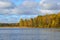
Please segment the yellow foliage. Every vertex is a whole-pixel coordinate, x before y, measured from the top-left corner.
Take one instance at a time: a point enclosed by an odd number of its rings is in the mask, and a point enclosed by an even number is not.
[[[37,16],[36,18],[32,18],[28,20],[29,19],[23,20],[21,18],[20,22],[20,26],[24,26],[22,25],[34,28],[56,28],[60,28],[60,13],[57,14],[47,14],[43,16]],[[57,26],[58,26],[59,27],[57,27]]]

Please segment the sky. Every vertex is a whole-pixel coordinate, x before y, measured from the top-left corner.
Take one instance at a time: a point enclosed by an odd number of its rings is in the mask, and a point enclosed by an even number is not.
[[[27,19],[36,17],[38,15],[45,15],[46,13],[51,14],[55,13],[55,14],[59,12],[60,12],[60,0],[0,0],[0,23],[15,23],[19,22],[21,18],[25,19],[26,18]]]

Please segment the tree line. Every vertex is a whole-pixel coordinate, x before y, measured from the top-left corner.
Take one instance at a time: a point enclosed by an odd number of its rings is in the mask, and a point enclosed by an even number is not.
[[[19,25],[19,23],[0,23],[0,27],[18,27]]]
[[[40,15],[34,18],[26,19],[20,19],[19,26],[20,27],[25,27],[29,28],[27,27],[36,28],[60,28],[60,13],[56,13],[58,14],[47,14],[42,16]]]

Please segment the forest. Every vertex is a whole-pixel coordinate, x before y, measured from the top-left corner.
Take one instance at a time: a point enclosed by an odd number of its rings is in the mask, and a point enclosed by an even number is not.
[[[34,18],[26,19],[20,19],[19,26],[19,27],[23,27],[32,28],[60,28],[60,13],[56,13],[58,14],[51,14],[41,15],[43,16],[40,15]]]
[[[4,23],[0,23],[0,27],[13,27],[26,28],[60,28],[60,13],[56,13],[58,14],[52,14],[40,15],[36,16],[38,17],[27,19],[20,19],[19,23],[10,23],[12,24],[6,23],[8,24]]]
[[[19,23],[0,23],[0,27],[18,27],[19,25]]]

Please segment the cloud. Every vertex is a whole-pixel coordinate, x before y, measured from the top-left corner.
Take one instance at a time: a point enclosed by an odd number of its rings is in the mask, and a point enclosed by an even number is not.
[[[60,10],[40,10],[40,15],[52,14],[58,14],[56,13],[60,12]]]
[[[39,2],[36,2],[36,0],[35,1],[33,0],[24,0],[23,3],[22,3],[18,6],[16,6],[11,2],[8,0],[9,1],[6,0],[2,0],[4,1],[0,1],[0,6],[1,4],[0,9],[0,14],[10,14],[23,15],[37,15],[41,14],[41,10],[44,11],[44,10],[48,10],[49,12],[49,9],[51,14],[53,12],[50,10],[60,10],[60,0],[54,1],[56,0],[41,0],[39,4]],[[40,6],[40,7],[39,8],[39,6]]]
[[[37,2],[29,1],[24,1],[23,3],[14,9],[13,8],[12,13],[16,13],[22,15],[34,15],[38,14],[38,8],[37,10],[38,6],[38,3]]]
[[[60,0],[41,0],[40,3],[40,9],[39,10],[41,15],[44,15],[48,13],[49,14],[55,14],[59,12],[60,12]]]
[[[38,15],[0,15],[0,23],[18,23],[22,17],[22,19],[27,19],[36,17]]]
[[[60,0],[41,0],[40,3],[40,5],[41,9],[46,10],[60,10]]]
[[[15,6],[12,2],[4,1],[0,1],[0,9],[6,9],[13,8]]]
[[[23,0],[23,2],[20,5],[17,5],[16,3],[15,4],[13,3],[10,0],[0,0],[0,15],[4,14],[3,15],[8,15],[8,16],[4,16],[2,17],[2,16],[0,16],[0,23],[2,19],[4,22],[16,22],[16,19],[19,19],[19,18],[30,18],[34,16],[31,16],[31,15],[45,15],[47,12],[48,14],[57,13],[60,12],[60,0],[42,0],[40,2],[37,2],[36,0]],[[26,15],[26,16],[21,17],[22,15]],[[19,15],[16,17],[14,15]],[[18,6],[15,6],[15,4]],[[12,14],[13,16],[11,17]],[[17,0],[16,1],[17,1]],[[9,15],[10,15],[10,16]],[[28,15],[28,16],[27,15]],[[30,15],[30,16],[29,16]],[[5,20],[5,21],[4,20]],[[15,21],[14,21],[15,20]]]
[[[20,18],[24,19],[28,19],[33,18],[38,16],[36,15],[21,15]]]
[[[0,15],[0,23],[18,23],[18,22],[20,19],[19,15]]]
[[[15,8],[15,4],[12,3],[12,2],[5,0],[0,0],[0,14],[10,14],[11,10]]]
[[[12,2],[4,0],[2,1],[0,1],[0,6],[1,4],[0,9],[0,14],[10,14],[23,15],[37,15],[38,14],[38,10],[37,7],[38,9],[38,5],[39,3],[35,1],[30,0],[32,1],[28,0],[22,1],[24,2],[20,4],[22,5],[16,6],[12,3]]]
[[[3,14],[4,15],[9,13],[11,11],[7,9],[0,9],[0,15]]]
[[[0,0],[0,23],[16,23],[17,22],[19,18],[13,15],[10,15],[11,13],[11,10],[15,8],[15,4],[14,4],[8,0]],[[9,15],[8,15],[8,14],[9,14]]]
[[[17,21],[21,18],[30,18],[34,17],[35,13],[36,15],[38,11],[37,7],[38,9],[38,3],[37,2],[29,1],[24,1],[21,5],[17,6],[14,6],[16,5],[11,2],[6,0],[1,1],[3,0],[0,0],[0,6],[1,4],[0,9],[0,23],[14,23],[19,22]],[[26,15],[26,16],[22,16],[22,15]],[[15,17],[15,15],[16,15],[16,16]],[[27,15],[28,15],[29,16],[27,16]],[[32,17],[32,15],[33,15],[33,16]]]
[[[14,4],[9,0],[0,0],[0,6],[1,4],[0,9],[0,14],[10,14],[23,15],[35,15],[39,14],[38,7],[39,7],[38,4],[40,3],[36,2],[36,0],[23,0],[23,4],[22,2],[19,6],[15,6],[15,4]],[[18,1],[19,1],[20,0],[18,0]]]

